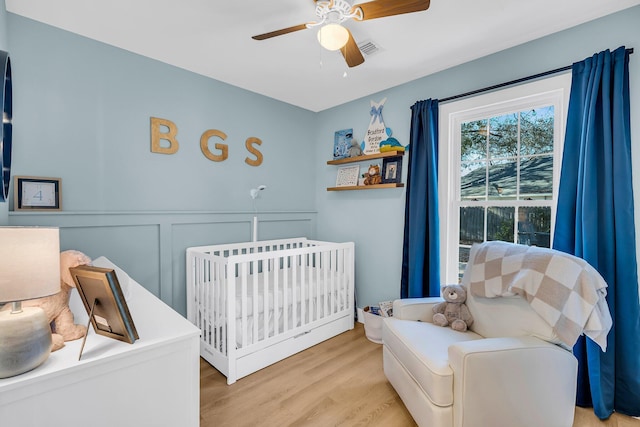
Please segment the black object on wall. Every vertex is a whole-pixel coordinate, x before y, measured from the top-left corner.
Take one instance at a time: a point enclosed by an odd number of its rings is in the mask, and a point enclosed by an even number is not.
[[[2,183],[0,191],[0,202],[7,201],[11,177],[10,173],[11,165],[12,133],[12,96],[11,65],[8,53],[0,50],[0,70],[3,82],[0,93],[0,106],[2,106],[2,126],[0,129],[0,165],[2,172]]]

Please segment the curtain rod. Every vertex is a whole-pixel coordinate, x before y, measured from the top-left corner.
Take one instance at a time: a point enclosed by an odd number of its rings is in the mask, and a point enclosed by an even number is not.
[[[547,76],[559,73],[564,71],[571,70],[572,65],[569,65],[533,75],[502,83],[487,87],[456,95],[445,98],[439,100],[439,104],[477,94],[509,86]],[[630,54],[634,54],[634,49],[632,48],[625,49]]]

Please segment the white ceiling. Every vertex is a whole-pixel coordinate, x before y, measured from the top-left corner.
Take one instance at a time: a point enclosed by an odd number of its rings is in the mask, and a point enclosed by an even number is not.
[[[345,24],[358,42],[370,40],[379,45],[380,51],[365,58],[365,64],[348,69],[340,52],[323,51],[317,43],[316,30],[308,29],[262,41],[254,41],[250,36],[316,20],[313,0],[246,0],[242,1],[188,0],[6,0],[6,9],[11,12],[206,76],[313,111],[320,111],[591,20],[639,4],[640,0],[432,0],[430,8],[426,11],[360,22],[349,21]]]

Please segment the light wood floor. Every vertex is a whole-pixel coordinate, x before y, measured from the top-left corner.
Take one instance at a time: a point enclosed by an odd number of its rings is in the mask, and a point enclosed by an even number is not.
[[[366,339],[362,324],[357,323],[355,329],[340,335],[244,378],[230,386],[226,386],[226,378],[201,358],[201,427],[244,426],[358,426],[407,427],[416,425],[383,373],[381,346]],[[590,409],[577,408],[574,427],[606,426],[611,427],[640,427],[640,420],[615,414],[605,422],[599,421]]]

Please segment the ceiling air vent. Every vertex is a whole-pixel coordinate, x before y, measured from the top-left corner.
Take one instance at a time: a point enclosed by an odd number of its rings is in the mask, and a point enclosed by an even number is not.
[[[370,40],[365,40],[358,44],[358,47],[362,53],[368,56],[370,56],[379,52],[380,51],[380,47]]]

